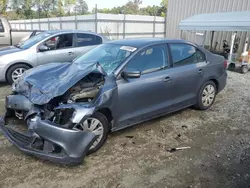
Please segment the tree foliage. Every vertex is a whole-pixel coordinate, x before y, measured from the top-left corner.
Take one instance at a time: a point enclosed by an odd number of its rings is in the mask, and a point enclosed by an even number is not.
[[[27,19],[56,17],[60,16],[73,15],[79,15],[86,14],[90,13],[88,9],[88,4],[83,0],[0,0],[0,14],[7,15],[11,19]],[[110,9],[108,8],[98,9],[97,11],[100,13],[125,14],[135,14],[157,16],[164,16],[167,9],[168,0],[162,0],[160,6],[152,6],[142,7],[143,0],[129,0],[126,4],[116,7]],[[94,8],[91,13],[95,12]]]
[[[103,13],[123,14],[139,14],[143,15],[160,16],[165,16],[165,14],[167,10],[168,0],[162,0],[160,6],[155,6],[140,7],[141,3],[142,5],[142,0],[131,0],[122,6],[115,7],[111,9],[106,8],[102,9],[98,9],[98,12]]]

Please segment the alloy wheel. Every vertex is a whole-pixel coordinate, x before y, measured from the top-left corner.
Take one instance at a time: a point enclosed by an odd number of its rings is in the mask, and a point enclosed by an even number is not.
[[[215,89],[213,85],[209,84],[210,85],[207,85],[204,89],[202,93],[202,104],[206,107],[210,106],[210,104],[211,106],[213,102],[215,97]]]
[[[15,82],[21,77],[26,70],[25,68],[19,68],[15,69],[12,73],[12,80]]]
[[[83,131],[88,131],[94,133],[97,137],[96,141],[94,142],[90,148],[91,149],[95,148],[97,145],[101,140],[103,136],[104,132],[104,128],[102,124],[98,119],[91,117],[87,119],[83,122],[83,123],[75,125],[73,128],[74,130]]]

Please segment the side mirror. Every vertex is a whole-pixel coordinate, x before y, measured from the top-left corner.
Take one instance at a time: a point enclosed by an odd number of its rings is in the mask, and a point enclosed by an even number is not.
[[[44,52],[50,50],[50,48],[44,45],[41,45],[39,48],[40,53],[41,52]]]
[[[139,78],[141,75],[141,71],[135,70],[124,70],[126,71],[122,72],[122,77],[126,78],[124,79],[129,78]]]

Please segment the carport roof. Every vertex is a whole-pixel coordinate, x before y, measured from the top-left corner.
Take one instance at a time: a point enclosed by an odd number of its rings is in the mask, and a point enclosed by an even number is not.
[[[181,21],[179,25],[180,30],[184,30],[211,31],[250,31],[250,11],[243,11],[241,12],[226,12],[207,14],[202,14],[196,15]]]

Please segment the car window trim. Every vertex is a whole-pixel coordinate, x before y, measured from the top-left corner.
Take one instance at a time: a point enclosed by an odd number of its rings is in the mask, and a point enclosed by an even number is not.
[[[173,44],[174,46],[175,44],[188,45],[194,47],[195,49],[200,51],[204,56],[205,57],[205,61],[203,62],[207,62],[207,58],[204,52],[201,50],[196,46],[192,44],[186,43],[168,43],[168,47],[170,52],[171,60],[172,64],[171,62],[173,68],[178,67],[189,65],[200,63],[202,62],[200,62],[189,64],[177,66],[174,66],[174,63],[172,53],[170,46],[171,45]]]
[[[71,34],[73,35],[72,38],[73,36],[72,45],[71,47],[70,47],[58,49],[51,50],[45,51],[47,52],[59,50],[63,50],[75,48],[74,39],[74,34],[75,33],[63,33],[59,34],[51,36],[40,44],[39,46],[38,44],[38,49],[39,49],[40,46],[46,44],[44,43],[54,37],[59,37],[57,36]],[[39,53],[43,53],[45,52],[41,52],[38,50],[38,54]]]
[[[99,36],[94,34],[86,33],[74,33],[76,34],[75,37],[76,35],[75,41],[76,39],[75,43],[75,47],[77,48],[91,46],[95,46],[99,45],[103,43],[103,41],[102,37]],[[77,41],[77,34],[83,34],[88,35],[92,35],[96,37],[99,37],[101,39],[101,43],[100,44],[96,44],[84,46],[78,46]]]

